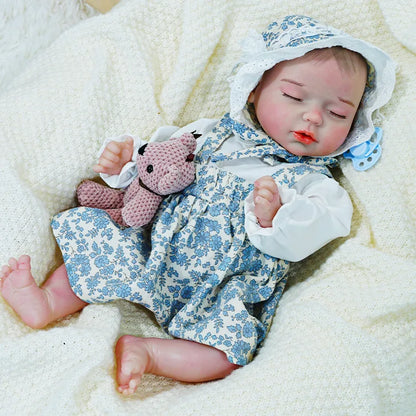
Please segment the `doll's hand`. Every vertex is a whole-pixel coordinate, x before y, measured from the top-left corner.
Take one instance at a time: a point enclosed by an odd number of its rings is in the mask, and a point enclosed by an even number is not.
[[[254,212],[261,227],[265,228],[272,227],[272,221],[277,212],[280,208],[282,206],[279,193],[278,188],[274,180],[271,176],[264,176],[254,182]]]
[[[127,162],[131,161],[134,147],[133,139],[129,137],[123,142],[111,141],[105,148],[99,159],[97,164],[93,168],[94,171],[98,173],[102,173],[110,175],[115,175],[119,174],[122,168]]]

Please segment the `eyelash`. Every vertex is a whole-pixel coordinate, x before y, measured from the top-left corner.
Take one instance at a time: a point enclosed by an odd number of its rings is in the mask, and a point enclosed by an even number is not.
[[[346,118],[347,117],[333,112],[331,111],[330,110],[330,114],[340,119],[345,120]]]
[[[291,99],[298,102],[302,102],[302,99],[292,96],[286,93],[282,93],[283,96]],[[332,111],[329,111],[330,114],[335,117],[343,120],[347,117],[336,113]]]
[[[283,96],[299,102],[303,101],[302,100],[302,99],[295,97],[285,93],[282,93]]]

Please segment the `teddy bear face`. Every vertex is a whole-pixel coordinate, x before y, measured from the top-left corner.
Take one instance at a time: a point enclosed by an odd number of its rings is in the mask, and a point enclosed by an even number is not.
[[[155,142],[144,145],[139,150],[139,154],[137,159],[138,175],[144,185],[149,189],[157,194],[162,195],[178,192],[192,183],[195,176],[195,166],[193,162],[196,145],[196,139],[194,135],[190,133],[186,133],[178,138],[173,138],[164,142]]]

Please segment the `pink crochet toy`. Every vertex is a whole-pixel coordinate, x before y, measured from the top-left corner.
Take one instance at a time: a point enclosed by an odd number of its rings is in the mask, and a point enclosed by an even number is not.
[[[192,183],[195,176],[194,153],[196,146],[196,139],[199,135],[192,133],[186,133],[178,138],[173,138],[164,142],[156,142],[145,144],[139,149],[137,160],[138,175],[128,187],[124,190],[113,189],[89,180],[82,182],[77,189],[79,205],[102,209],[109,213],[113,220],[123,226],[139,227],[148,224],[155,214],[163,196],[180,191]]]

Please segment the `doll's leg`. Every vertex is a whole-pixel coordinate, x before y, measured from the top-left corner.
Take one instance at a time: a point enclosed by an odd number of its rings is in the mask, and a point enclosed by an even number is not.
[[[223,378],[228,375],[239,366],[229,362],[224,352],[209,346],[191,341],[178,339],[142,338],[126,335],[120,338],[116,346],[117,378],[119,392],[126,394],[133,394],[140,382],[143,374],[148,373],[172,378],[179,381],[190,382],[201,382]]]
[[[42,286],[38,287],[31,273],[30,256],[22,256],[17,260],[12,257],[9,261],[9,265],[2,267],[0,274],[0,291],[3,297],[13,309],[20,317],[24,323],[33,328],[41,328],[58,319],[82,309],[87,304],[76,296],[73,292],[69,284],[67,273],[64,264],[55,270]]]

